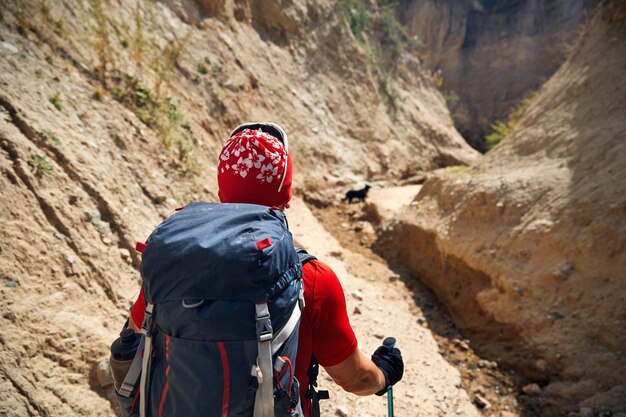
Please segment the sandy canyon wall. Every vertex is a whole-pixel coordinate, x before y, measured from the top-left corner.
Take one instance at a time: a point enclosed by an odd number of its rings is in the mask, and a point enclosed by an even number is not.
[[[598,2],[587,0],[566,0],[562,1],[542,0],[504,0],[500,1],[454,0],[441,1],[425,0],[401,1],[398,16],[407,26],[410,33],[418,36],[426,46],[425,65],[434,72],[440,71],[443,78],[442,90],[451,96],[458,96],[459,102],[451,102],[456,127],[471,144],[478,149],[485,150],[484,136],[490,132],[490,125],[497,120],[504,120],[509,112],[527,96],[540,87],[562,64],[568,49],[576,39],[580,26],[585,19],[585,11]]]
[[[626,110],[626,33],[623,16],[617,21],[609,9],[594,14],[567,61],[544,86],[513,132],[472,169],[443,169],[427,180],[411,207],[398,222],[390,225],[382,245],[385,249],[398,252],[402,261],[411,265],[414,272],[436,292],[481,351],[524,376],[527,382],[539,384],[519,397],[538,415],[558,415],[586,408],[608,412],[626,411],[626,388],[623,377],[626,367],[626,136],[624,117]]]

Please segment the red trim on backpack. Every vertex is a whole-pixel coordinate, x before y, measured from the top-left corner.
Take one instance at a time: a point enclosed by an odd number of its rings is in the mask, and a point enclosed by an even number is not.
[[[138,387],[131,407],[131,413],[136,411],[136,408],[137,402],[140,398],[140,387]]]
[[[257,242],[256,245],[259,250],[262,250],[272,245],[272,243],[269,237]]]
[[[218,342],[218,347],[220,352],[222,364],[223,372],[224,389],[223,392],[222,417],[227,417],[229,409],[230,385],[230,372],[228,360],[226,351],[223,342]]]
[[[175,207],[175,211],[179,211],[185,208],[186,207],[184,204],[183,206],[176,208]]]
[[[165,357],[167,365],[165,372],[165,383],[159,404],[158,413],[158,417],[162,417],[163,413],[164,402],[169,388],[169,384],[168,375],[170,370],[169,359],[169,335],[165,335]]]
[[[146,243],[137,241],[135,246],[135,250],[140,253],[143,253],[147,247],[147,245]]]

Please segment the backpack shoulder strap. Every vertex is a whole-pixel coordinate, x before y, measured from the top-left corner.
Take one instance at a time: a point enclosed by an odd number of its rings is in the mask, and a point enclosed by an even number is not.
[[[305,249],[299,247],[295,247],[298,257],[302,265],[312,260],[317,260],[317,258],[313,255],[309,254]]]

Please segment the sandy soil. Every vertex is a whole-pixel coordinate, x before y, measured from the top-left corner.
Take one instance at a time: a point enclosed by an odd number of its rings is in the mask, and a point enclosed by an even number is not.
[[[297,242],[333,268],[344,286],[350,319],[358,338],[360,349],[370,354],[386,336],[396,336],[406,364],[404,379],[394,389],[394,403],[397,416],[478,416],[482,414],[476,403],[476,396],[482,396],[489,404],[484,411],[488,415],[517,415],[515,396],[507,395],[517,392],[509,377],[497,369],[496,363],[483,361],[472,352],[470,345],[455,328],[445,311],[429,291],[420,285],[415,278],[398,269],[392,270],[383,259],[377,256],[368,246],[375,240],[373,224],[366,220],[374,205],[380,213],[391,216],[394,211],[411,202],[420,186],[376,188],[368,198],[368,203],[340,204],[312,211],[299,199],[295,199],[288,213],[291,229]],[[387,416],[386,398],[374,397],[357,397],[343,392],[326,377],[320,378],[322,388],[331,390],[331,400],[323,403],[323,415],[340,415],[344,412],[356,416]]]

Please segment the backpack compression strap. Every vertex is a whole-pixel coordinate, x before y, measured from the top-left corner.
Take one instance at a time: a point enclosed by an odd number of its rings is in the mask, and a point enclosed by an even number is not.
[[[274,417],[273,380],[272,342],[273,332],[268,305],[265,301],[264,303],[256,304],[256,328],[258,343],[258,355],[257,364],[260,369],[260,378],[257,370],[257,376],[260,380],[255,401],[254,417]]]
[[[256,314],[258,345],[258,362],[260,370],[253,368],[253,376],[257,377],[260,386],[257,392],[255,402],[254,417],[274,417],[273,388],[273,372],[274,366],[272,359],[272,355],[276,353],[297,327],[301,316],[301,304],[294,306],[293,310],[287,322],[274,337],[267,303],[256,304]]]
[[[142,337],[128,372],[118,391],[117,390],[118,394],[124,397],[129,398],[135,390],[137,386],[137,382],[140,376],[142,367],[142,355],[145,343],[145,339],[146,338]]]

